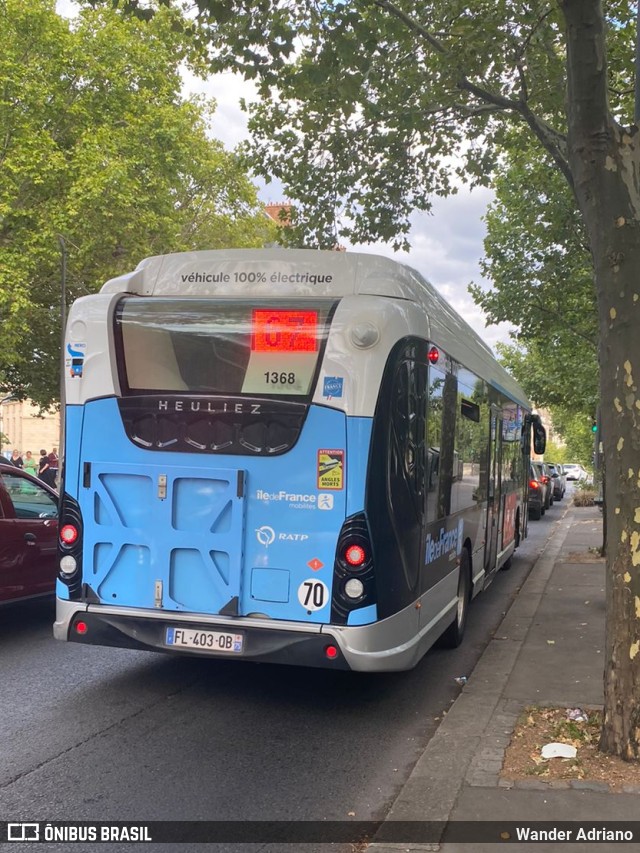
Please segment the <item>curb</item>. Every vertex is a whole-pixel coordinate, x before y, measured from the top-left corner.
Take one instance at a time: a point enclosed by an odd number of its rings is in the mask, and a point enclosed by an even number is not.
[[[571,507],[567,507],[507,613],[478,661],[470,677],[429,742],[391,808],[385,821],[427,821],[447,823],[465,779],[473,785],[498,787],[503,757],[521,708],[519,703],[502,700],[502,694],[515,665],[571,525],[566,517]],[[376,843],[375,839],[366,849],[372,853],[421,853],[440,850],[440,844],[424,844],[416,845]]]

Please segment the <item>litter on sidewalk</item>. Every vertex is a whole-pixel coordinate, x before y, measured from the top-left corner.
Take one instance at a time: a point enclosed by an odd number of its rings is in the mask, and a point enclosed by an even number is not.
[[[566,743],[553,742],[544,745],[541,750],[541,756],[543,759],[560,758],[575,758],[577,754],[577,748]]]
[[[566,713],[566,717],[570,720],[576,722],[588,722],[588,716],[582,709],[578,708],[573,709],[568,709]]]

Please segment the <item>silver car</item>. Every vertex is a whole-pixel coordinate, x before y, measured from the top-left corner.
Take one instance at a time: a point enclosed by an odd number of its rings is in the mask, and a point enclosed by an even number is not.
[[[554,500],[562,500],[566,490],[566,479],[563,467],[562,465],[555,463],[548,463],[548,468],[551,470],[553,493]]]
[[[549,509],[553,503],[554,499],[551,473],[548,466],[544,463],[539,461],[532,461],[532,465],[536,471],[537,478],[543,486],[544,490],[544,496],[543,505],[544,509]]]

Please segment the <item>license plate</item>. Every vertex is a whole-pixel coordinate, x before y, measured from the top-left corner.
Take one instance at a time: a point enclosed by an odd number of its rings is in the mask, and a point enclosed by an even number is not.
[[[165,645],[173,647],[188,648],[232,654],[243,653],[243,635],[224,632],[184,628],[168,627],[166,631]]]

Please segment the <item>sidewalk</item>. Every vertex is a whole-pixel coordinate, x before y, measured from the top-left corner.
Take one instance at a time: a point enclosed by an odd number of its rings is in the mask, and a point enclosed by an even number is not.
[[[483,654],[462,691],[428,745],[390,811],[387,821],[423,821],[446,822],[475,821],[583,821],[587,823],[640,820],[640,792],[613,793],[605,783],[582,781],[546,782],[537,778],[514,782],[499,778],[503,759],[520,712],[527,704],[570,708],[603,706],[605,579],[603,562],[565,562],[570,552],[583,552],[602,544],[602,516],[598,509],[567,507],[518,595]],[[367,850],[371,853],[416,853],[435,849],[444,853],[496,851],[498,843],[447,842],[443,843],[374,843]],[[516,850],[556,851],[565,846],[564,842],[515,843],[504,848]],[[566,849],[604,853],[612,850],[612,842],[577,842]],[[640,851],[640,843],[624,843],[619,850]]]

